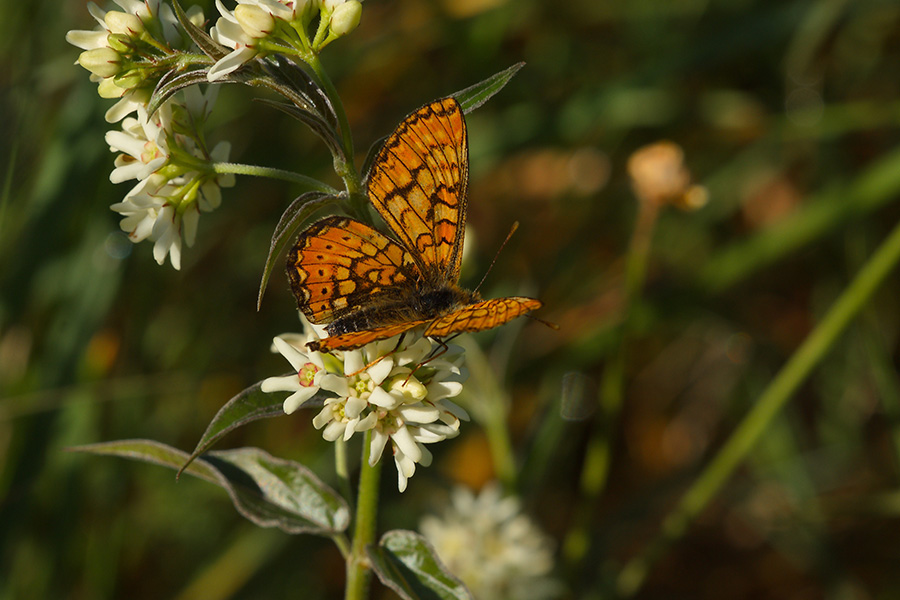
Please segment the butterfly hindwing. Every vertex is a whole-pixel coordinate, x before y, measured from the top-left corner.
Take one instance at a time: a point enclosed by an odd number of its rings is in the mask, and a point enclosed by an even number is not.
[[[328,337],[308,343],[310,349],[316,351],[349,350],[361,347],[369,343],[393,337],[428,322],[426,319],[417,321],[407,321],[367,330],[359,331]]]
[[[379,298],[394,295],[398,287],[407,285],[419,277],[418,270],[411,255],[387,237],[365,224],[350,218],[334,216],[320,220],[302,233],[288,256],[287,270],[292,290],[297,299],[299,308],[312,323],[326,323],[352,312],[361,306],[377,302]]]
[[[423,274],[434,284],[454,284],[458,281],[462,250],[466,209],[468,157],[466,128],[460,104],[451,97],[424,106],[407,117],[386,141],[376,158],[368,177],[368,197],[398,239],[416,259]]]

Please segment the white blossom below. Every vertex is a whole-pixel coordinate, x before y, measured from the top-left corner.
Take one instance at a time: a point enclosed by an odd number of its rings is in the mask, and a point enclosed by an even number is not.
[[[360,349],[325,354],[308,350],[305,343],[318,338],[325,332],[308,325],[305,335],[285,334],[274,339],[274,348],[285,357],[294,369],[294,374],[268,378],[261,383],[264,392],[291,391],[284,403],[285,412],[290,414],[321,390],[327,397],[312,422],[328,441],[349,440],[357,433],[370,431],[369,462],[374,466],[390,444],[398,473],[398,490],[404,491],[417,466],[430,466],[432,456],[426,446],[458,435],[461,420],[468,420],[468,413],[448,399],[459,394],[466,374],[458,364],[462,359],[461,349],[452,346],[440,357],[441,347],[420,335],[409,334],[398,348],[398,337],[371,343]]]
[[[450,504],[440,516],[425,516],[420,523],[420,531],[429,541],[448,570],[461,579],[477,600],[545,600],[560,596],[560,584],[549,576],[553,568],[553,543],[528,517],[523,514],[518,500],[511,496],[503,497],[499,485],[489,484],[476,496],[468,488],[458,487],[453,490]]]

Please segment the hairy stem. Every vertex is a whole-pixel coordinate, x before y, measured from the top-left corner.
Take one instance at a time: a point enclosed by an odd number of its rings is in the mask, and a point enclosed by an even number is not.
[[[312,190],[320,191],[326,194],[333,195],[339,195],[338,191],[324,183],[316,179],[297,173],[273,168],[234,163],[214,163],[212,166],[214,172],[221,174],[232,174],[247,175],[271,178],[300,184]]]

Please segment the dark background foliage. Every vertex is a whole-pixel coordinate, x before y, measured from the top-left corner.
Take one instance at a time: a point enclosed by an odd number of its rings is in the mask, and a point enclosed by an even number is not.
[[[522,223],[489,278],[484,294],[533,293],[546,302],[540,316],[561,324],[558,333],[529,321],[479,338],[495,360],[515,341],[503,379],[514,402],[510,419],[528,510],[560,543],[569,527],[585,445],[596,422],[560,420],[561,377],[569,371],[583,374],[589,404],[614,344],[613,328],[621,316],[623,258],[637,210],[624,169],[629,154],[646,143],[668,138],[681,145],[695,177],[710,190],[710,205],[693,214],[665,210],[656,230],[645,292],[635,309],[635,332],[627,352],[626,391],[608,487],[591,511],[592,544],[583,562],[558,569],[577,597],[602,590],[602,579],[654,538],[660,520],[900,216],[896,203],[900,186],[900,5],[890,0],[664,0],[542,2],[535,0],[367,0],[360,28],[328,49],[322,57],[344,98],[360,153],[413,109],[521,61],[528,63],[501,93],[469,117],[471,151],[469,224],[476,243],[463,273],[464,284],[476,284],[514,219]],[[299,328],[294,305],[281,272],[276,272],[259,313],[254,302],[272,228],[297,191],[282,183],[241,177],[217,211],[202,218],[196,246],[186,251],[181,272],[154,264],[149,243],[130,245],[109,208],[128,188],[107,181],[113,158],[103,140],[106,107],[63,38],[67,30],[94,27],[83,2],[0,3],[0,106],[2,188],[0,228],[0,598],[339,598],[344,566],[330,541],[257,529],[236,515],[221,490],[153,466],[65,452],[66,446],[142,436],[190,450],[221,403],[255,381],[286,369],[268,349],[272,336]],[[896,276],[891,278],[771,427],[739,473],[652,573],[640,598],[891,598],[900,593],[900,526]],[[230,139],[233,159],[300,171],[336,184],[327,153],[315,137],[287,117],[253,102],[250,90],[227,88],[216,106],[212,139]],[[383,526],[414,527],[454,480],[477,487],[494,476],[483,432],[471,424],[460,438],[437,447],[435,465],[419,471],[402,497],[393,487],[393,464],[385,468]],[[250,425],[227,438],[225,446],[253,445],[304,463],[333,482],[331,450],[303,413]]]

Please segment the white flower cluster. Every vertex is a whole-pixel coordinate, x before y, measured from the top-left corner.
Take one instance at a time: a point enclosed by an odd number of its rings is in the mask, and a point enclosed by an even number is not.
[[[146,103],[161,73],[155,73],[148,58],[160,58],[166,54],[161,48],[177,46],[184,40],[177,27],[177,20],[171,7],[158,0],[114,0],[123,11],[105,11],[93,2],[88,3],[88,9],[99,25],[93,30],[75,30],[67,32],[66,41],[85,51],[79,56],[78,64],[91,72],[91,80],[98,83],[98,93],[102,98],[121,99],[105,113],[107,122],[117,122]],[[188,12],[189,19],[198,26],[204,19],[201,8],[193,5]]]
[[[190,247],[194,243],[200,212],[212,211],[221,204],[221,188],[234,185],[234,175],[218,175],[210,169],[209,163],[227,161],[230,150],[229,142],[221,142],[208,152],[201,135],[192,128],[207,118],[217,89],[211,87],[204,96],[195,86],[184,90],[185,103],[170,99],[151,118],[142,104],[137,107],[137,118],[129,117],[122,122],[122,131],[108,131],[105,138],[112,152],[119,152],[110,179],[114,184],[134,179],[139,182],[125,195],[123,201],[112,205],[111,209],[123,215],[120,226],[134,243],[148,239],[154,242],[153,254],[156,261],[162,265],[168,255],[173,268],[181,269],[182,238]]]
[[[215,1],[221,15],[210,33],[214,41],[234,50],[216,63],[208,72],[208,81],[214,82],[237,69],[254,58],[270,52],[283,52],[291,50],[302,58],[309,58],[309,53],[317,53],[329,43],[355,29],[360,20],[362,7],[358,0],[240,0],[233,11],[227,10],[220,0]],[[317,13],[320,17],[318,29],[314,38],[310,41],[306,28]]]
[[[523,513],[516,497],[503,497],[497,484],[488,484],[477,497],[468,488],[458,487],[453,490],[450,504],[441,517],[425,516],[420,523],[420,531],[429,541],[446,567],[466,584],[473,596],[481,600],[544,600],[560,595],[560,585],[548,575],[553,567],[553,546],[551,540]]]
[[[320,412],[313,418],[313,426],[323,430],[325,440],[348,440],[357,432],[371,431],[370,465],[376,464],[390,440],[398,473],[398,489],[403,492],[418,463],[428,467],[433,457],[425,445],[458,436],[460,420],[468,420],[468,413],[448,399],[459,394],[466,374],[459,366],[463,356],[460,349],[452,346],[443,354],[435,357],[433,351],[441,352],[429,339],[417,335],[398,346],[398,338],[374,342],[360,349],[326,354],[307,350],[306,342],[321,338],[321,329],[309,326],[305,335],[287,334],[274,338],[274,348],[290,362],[296,372],[287,376],[268,378],[261,383],[263,392],[289,391],[293,393],[284,401],[284,411],[290,415],[321,389],[331,393]]]

